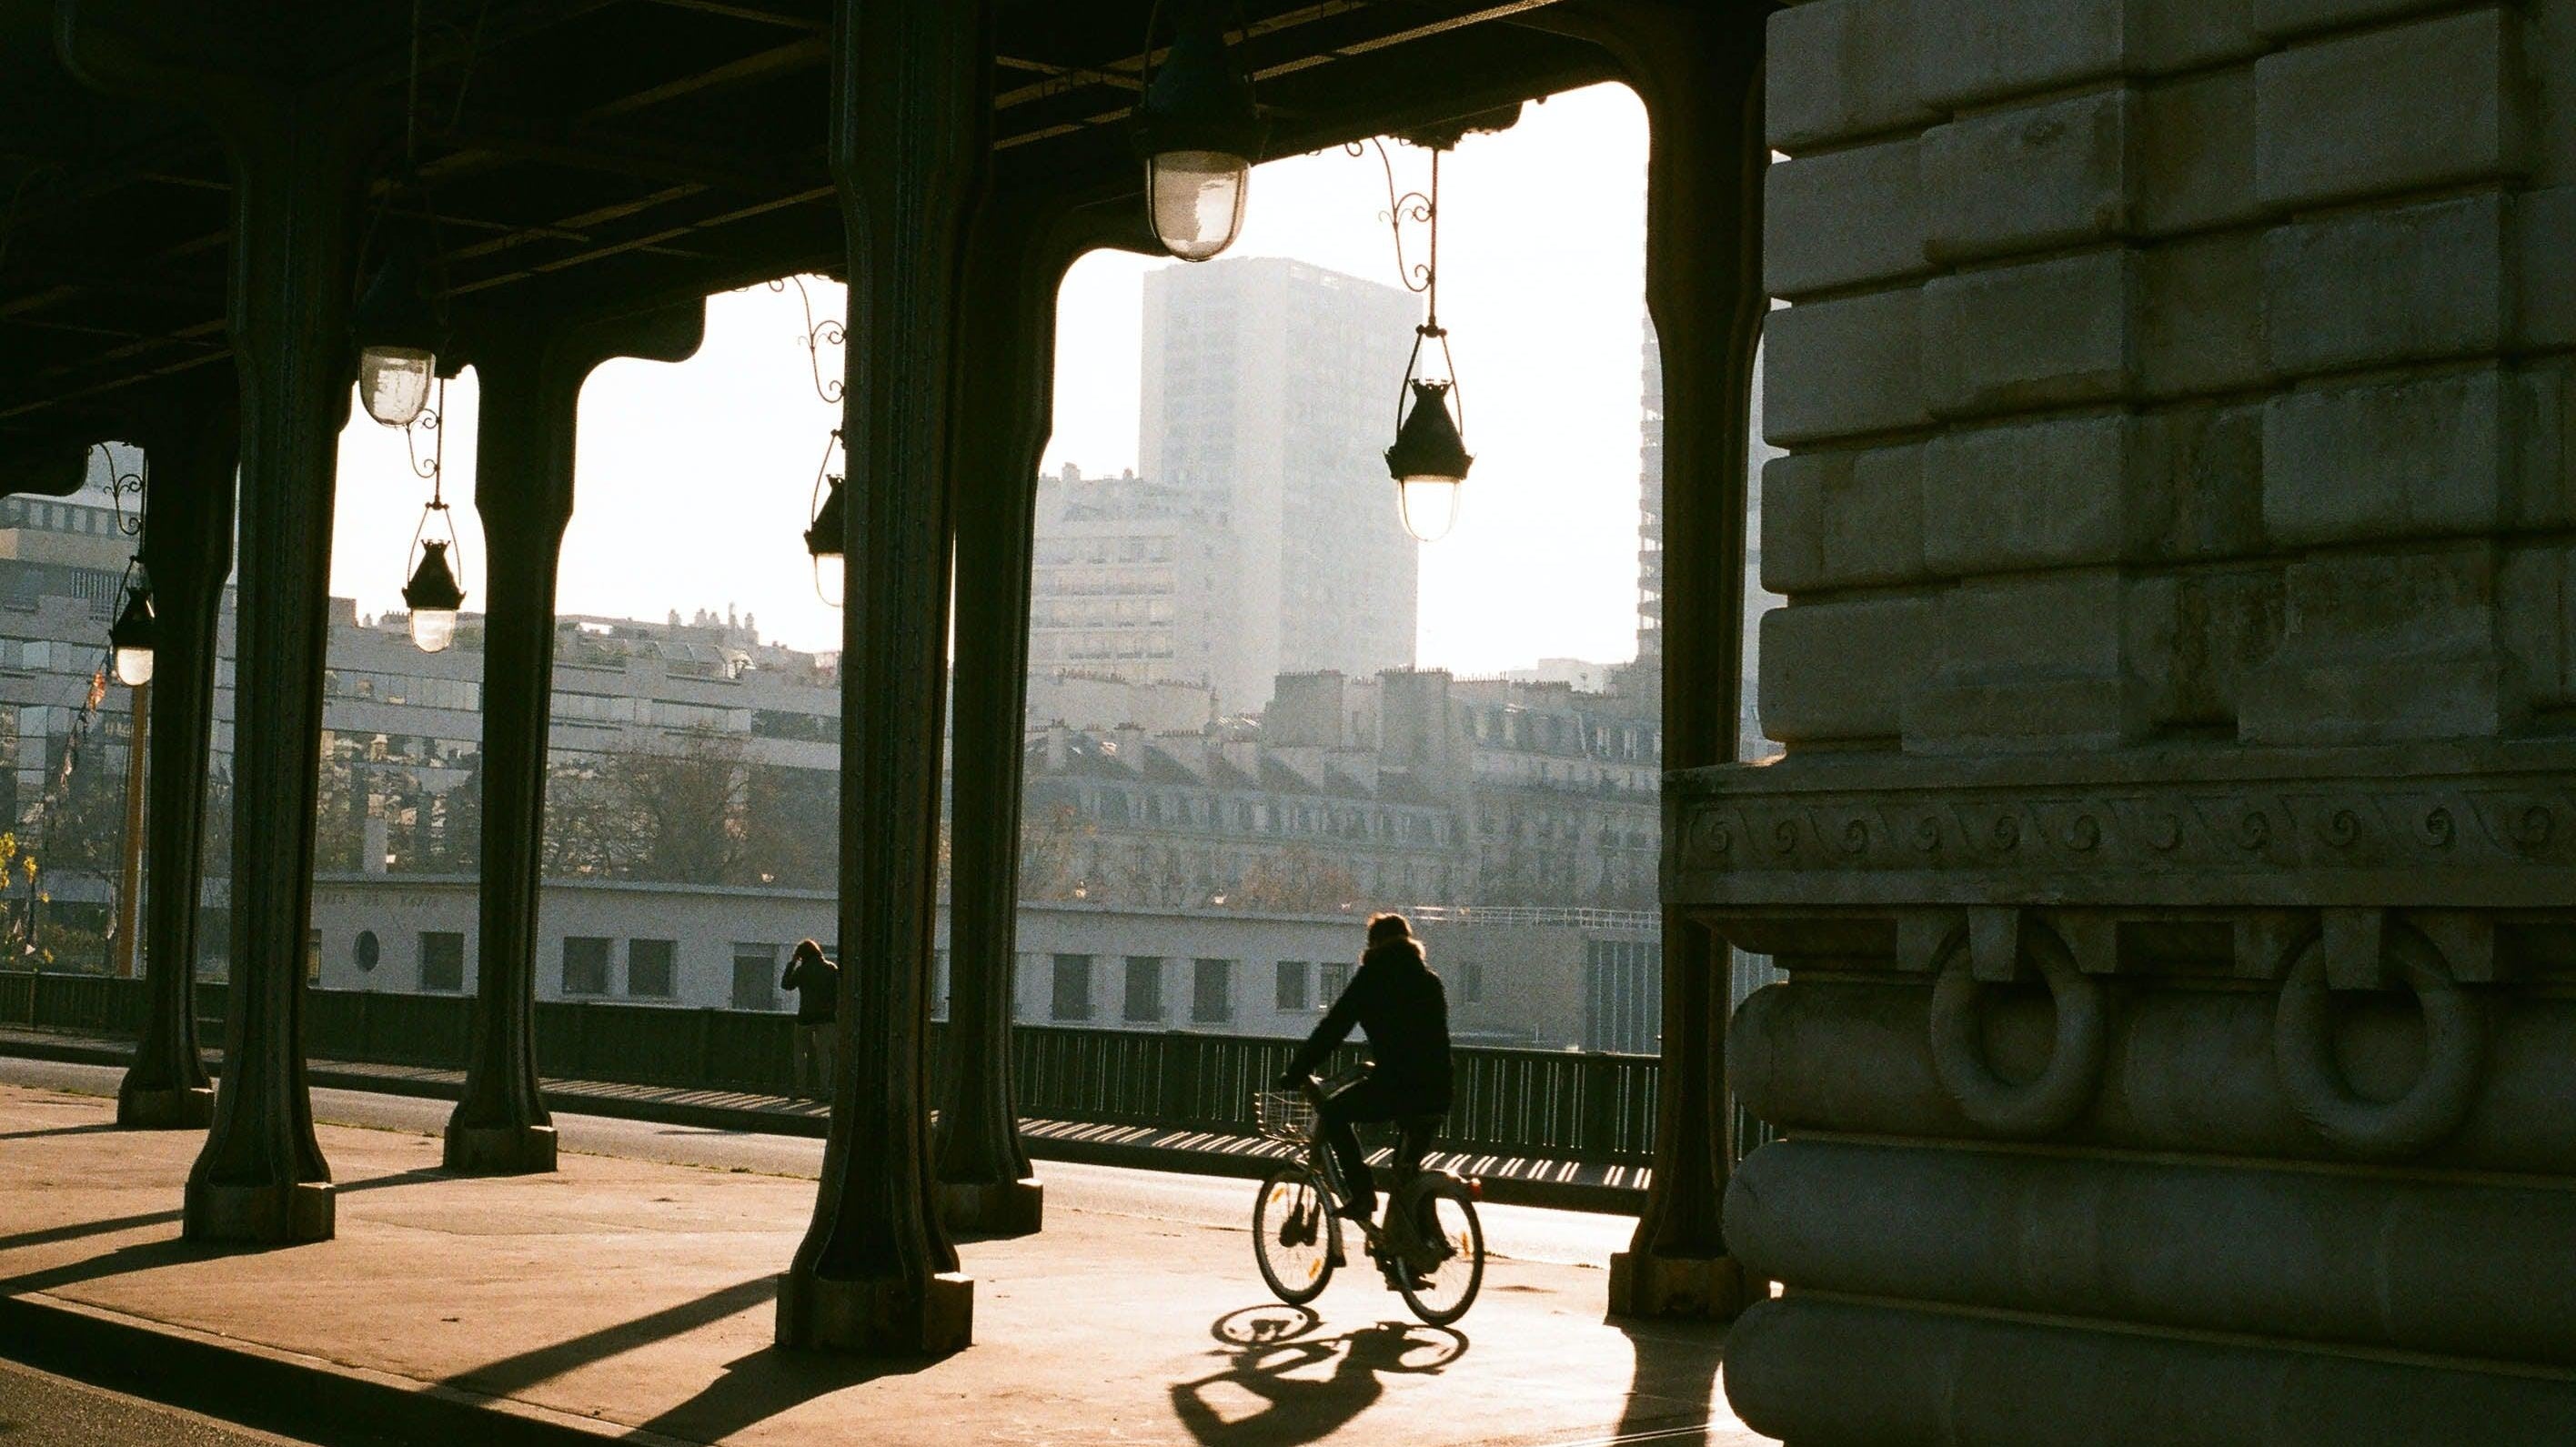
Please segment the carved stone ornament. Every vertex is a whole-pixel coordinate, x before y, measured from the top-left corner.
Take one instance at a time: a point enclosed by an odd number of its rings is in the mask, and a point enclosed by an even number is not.
[[[2018,897],[2122,904],[2555,906],[2576,886],[2576,751],[2554,742],[2511,742],[2445,750],[2430,758],[2356,759],[2350,750],[2329,761],[2298,751],[2248,751],[2221,761],[2191,760],[2196,777],[2145,779],[2134,760],[2111,755],[1970,769],[1953,760],[1831,758],[1689,772],[1674,782],[1675,901],[1687,904],[1973,902]]]

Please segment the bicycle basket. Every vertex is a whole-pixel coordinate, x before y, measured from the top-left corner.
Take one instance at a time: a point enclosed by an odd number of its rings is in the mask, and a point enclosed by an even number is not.
[[[1255,1093],[1255,1116],[1259,1134],[1267,1138],[1302,1144],[1312,1139],[1315,1125],[1315,1109],[1302,1091],[1263,1090]]]

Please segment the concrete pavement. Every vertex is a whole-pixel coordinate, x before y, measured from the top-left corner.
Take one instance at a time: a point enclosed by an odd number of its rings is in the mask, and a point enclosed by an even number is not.
[[[137,1359],[196,1354],[298,1379],[297,1392],[384,1420],[436,1419],[428,1440],[570,1440],[599,1429],[637,1441],[784,1443],[1210,1443],[1253,1447],[1338,1440],[1435,1444],[1754,1443],[1716,1393],[1721,1334],[1708,1329],[1603,1324],[1603,1272],[1541,1260],[1497,1260],[1479,1304],[1456,1332],[1407,1324],[1400,1303],[1363,1271],[1341,1277],[1310,1314],[1266,1300],[1242,1225],[1162,1219],[1088,1207],[1081,1183],[1051,1186],[1048,1231],[1034,1238],[967,1244],[964,1268],[977,1279],[976,1347],[939,1363],[859,1362],[773,1350],[774,1282],[806,1220],[813,1187],[799,1178],[573,1153],[557,1176],[479,1181],[440,1174],[435,1140],[409,1131],[323,1126],[323,1145],[341,1183],[338,1240],[285,1250],[218,1255],[178,1242],[175,1206],[198,1136],[115,1132],[99,1098],[0,1086],[0,1282],[12,1332],[34,1332],[29,1315],[130,1334]]]

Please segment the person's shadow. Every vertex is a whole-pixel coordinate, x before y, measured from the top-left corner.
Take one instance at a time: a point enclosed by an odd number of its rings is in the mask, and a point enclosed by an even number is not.
[[[1465,1353],[1469,1340],[1456,1330],[1387,1321],[1331,1337],[1312,1336],[1320,1318],[1303,1307],[1263,1306],[1232,1311],[1213,1322],[1210,1331],[1226,1349],[1227,1366],[1205,1376],[1173,1385],[1171,1392],[1176,1417],[1198,1442],[1216,1447],[1283,1447],[1322,1440],[1354,1420],[1384,1395],[1386,1375],[1438,1373]],[[1261,1400],[1259,1409],[1230,1418],[1220,1413],[1213,1388],[1227,1387]],[[1334,1359],[1339,1357],[1327,1376],[1292,1375]]]

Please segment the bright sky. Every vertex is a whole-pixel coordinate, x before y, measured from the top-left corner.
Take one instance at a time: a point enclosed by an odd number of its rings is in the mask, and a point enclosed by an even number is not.
[[[1633,93],[1611,84],[1532,104],[1515,130],[1470,138],[1443,162],[1441,300],[1467,404],[1466,441],[1477,459],[1456,531],[1421,553],[1420,662],[1480,674],[1560,656],[1619,662],[1634,653],[1647,120]],[[762,633],[802,649],[837,648],[840,616],[816,600],[801,540],[818,459],[839,410],[815,396],[796,289],[711,298],[704,347],[684,365],[615,361],[595,373],[581,401],[577,504],[562,560],[559,611],[648,618],[730,606],[756,614]],[[1111,472],[1136,464],[1142,274],[1175,262],[1101,253],[1078,262],[1061,293],[1055,425],[1045,464]],[[1335,151],[1275,161],[1254,171],[1243,236],[1229,255],[1284,255],[1380,282],[1397,278],[1379,161]],[[343,437],[332,585],[370,614],[397,607],[406,549],[429,485],[408,476],[403,437],[358,413]],[[481,605],[485,556],[473,511],[474,378],[470,372],[446,388],[446,480],[465,554],[469,611]],[[1391,145],[1400,188],[1426,183],[1428,153]],[[817,318],[844,314],[840,287],[810,282]],[[1398,527],[1391,482],[1384,514],[1352,525]],[[1386,378],[1390,431],[1399,378]]]

